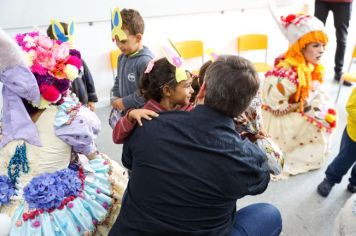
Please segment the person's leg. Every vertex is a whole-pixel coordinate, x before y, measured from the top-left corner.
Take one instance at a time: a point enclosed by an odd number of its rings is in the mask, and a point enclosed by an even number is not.
[[[319,1],[315,1],[315,7],[314,16],[316,17],[324,23],[324,25],[325,25],[328,15],[329,10],[328,5],[327,3]]]
[[[355,162],[356,160],[356,142],[352,141],[348,135],[346,129],[345,129],[342,137],[339,154],[335,158],[329,165],[325,173],[326,177],[323,182],[318,185],[318,193],[325,197],[328,195],[332,188],[335,183],[340,183],[343,177]]]
[[[354,164],[351,171],[351,177],[349,179],[349,183],[347,187],[348,191],[352,193],[356,193],[356,164]]]
[[[334,66],[335,77],[333,77],[337,80],[340,80],[343,70],[345,50],[346,50],[347,39],[349,23],[351,16],[352,3],[339,3],[335,4],[335,3],[331,5],[331,11],[333,12],[334,20],[334,24],[336,32],[336,40],[337,42],[335,56],[335,68]]]
[[[282,229],[282,220],[281,215],[278,209],[271,204],[263,203],[257,203],[245,207],[237,211],[235,217],[235,222],[232,230],[229,236],[277,236],[281,233]]]

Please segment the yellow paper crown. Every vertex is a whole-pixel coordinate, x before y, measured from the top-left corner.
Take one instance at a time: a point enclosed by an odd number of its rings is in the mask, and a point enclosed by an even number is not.
[[[185,63],[183,59],[179,54],[178,52],[173,46],[170,40],[169,39],[170,45],[163,45],[161,48],[163,53],[170,64],[176,67],[175,77],[178,84],[180,82],[188,79],[188,76],[187,76]]]
[[[113,41],[115,40],[116,36],[120,39],[118,40],[126,40],[127,38],[127,36],[125,32],[123,31],[122,26],[122,19],[119,6],[118,8],[117,6],[111,13],[111,25],[112,37]]]

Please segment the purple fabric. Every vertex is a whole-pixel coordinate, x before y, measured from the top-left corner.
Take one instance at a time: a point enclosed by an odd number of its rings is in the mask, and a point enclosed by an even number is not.
[[[71,124],[67,125],[65,124],[58,128],[56,128],[56,135],[62,140],[66,143],[72,146],[74,151],[87,155],[96,151],[96,147],[94,141],[100,130],[101,126],[100,120],[98,118],[95,113],[91,111],[86,107],[82,106],[77,114],[71,123]]]
[[[4,85],[2,90],[3,100],[3,138],[0,144],[0,148],[4,146],[11,141],[17,139],[21,139],[25,140],[29,143],[37,146],[41,146],[36,126],[32,121],[23,104],[21,97],[34,103],[38,104],[40,100],[40,92],[35,78],[28,68],[23,66],[16,66],[7,69],[0,74],[0,80]]]

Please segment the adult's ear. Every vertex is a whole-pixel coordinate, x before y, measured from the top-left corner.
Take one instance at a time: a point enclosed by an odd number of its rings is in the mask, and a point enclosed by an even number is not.
[[[204,102],[204,100],[206,92],[206,83],[204,82],[200,88],[198,93],[196,97],[197,101],[197,104],[203,104]]]

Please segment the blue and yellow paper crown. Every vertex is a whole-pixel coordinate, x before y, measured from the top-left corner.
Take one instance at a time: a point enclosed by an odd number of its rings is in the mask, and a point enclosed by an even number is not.
[[[57,20],[52,19],[51,22],[51,26],[53,34],[55,38],[56,39],[62,42],[67,42],[72,43],[73,41],[75,29],[75,25],[74,20],[71,20],[68,25],[67,29],[64,29],[64,28],[61,23]],[[66,32],[68,33],[65,33]]]
[[[114,42],[117,36],[119,39],[120,40],[126,40],[127,38],[127,36],[125,32],[123,31],[122,26],[122,19],[119,6],[118,8],[117,6],[111,13],[111,27],[112,35],[112,39]]]

